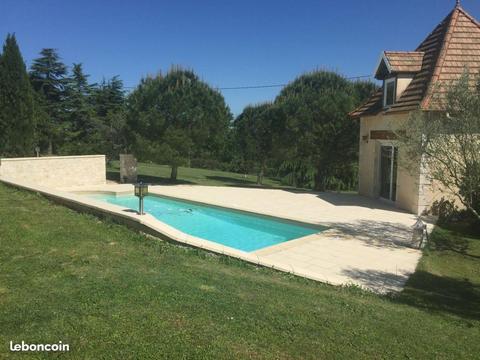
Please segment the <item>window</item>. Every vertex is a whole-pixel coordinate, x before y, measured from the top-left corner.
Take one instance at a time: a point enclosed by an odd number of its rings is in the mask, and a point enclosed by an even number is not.
[[[398,148],[391,145],[381,146],[380,157],[380,197],[392,201],[396,201],[397,183],[398,150]]]
[[[384,107],[388,107],[394,104],[396,95],[396,79],[394,78],[389,78],[391,79],[386,79],[384,82]]]

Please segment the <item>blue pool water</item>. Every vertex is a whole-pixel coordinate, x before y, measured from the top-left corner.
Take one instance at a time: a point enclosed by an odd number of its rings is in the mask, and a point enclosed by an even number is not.
[[[290,240],[320,232],[327,228],[315,227],[310,227],[298,224],[226,209],[202,205],[194,203],[155,196],[146,196],[144,202],[145,212],[150,214],[165,223],[185,233],[244,251],[249,252]],[[138,210],[138,198],[134,196],[120,196],[100,194],[91,196],[95,199],[135,210]]]

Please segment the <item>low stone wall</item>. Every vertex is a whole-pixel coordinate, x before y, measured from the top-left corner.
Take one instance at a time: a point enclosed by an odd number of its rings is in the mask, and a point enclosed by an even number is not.
[[[6,179],[13,182],[17,181],[30,183],[48,187],[63,187],[93,185],[101,185],[106,183],[106,170],[105,155],[86,155],[84,156],[63,156],[28,158],[6,158],[0,159],[0,178]]]

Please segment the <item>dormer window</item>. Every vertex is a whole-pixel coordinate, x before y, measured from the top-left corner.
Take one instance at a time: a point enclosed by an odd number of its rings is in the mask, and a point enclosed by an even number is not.
[[[411,52],[389,51],[383,51],[375,71],[375,78],[379,80],[383,81],[383,91],[382,102],[383,108],[387,109],[399,101],[401,101],[402,94],[407,88],[417,73],[421,71],[423,63],[424,52],[418,51]]]
[[[395,102],[396,96],[396,78],[390,78],[384,80],[384,95],[383,97],[384,101],[383,103],[384,107],[388,107],[392,106]]]

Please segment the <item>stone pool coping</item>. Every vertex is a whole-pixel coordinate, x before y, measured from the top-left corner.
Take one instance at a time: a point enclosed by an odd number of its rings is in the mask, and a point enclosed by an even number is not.
[[[55,202],[77,211],[90,213],[102,217],[109,217],[120,223],[152,236],[168,241],[201,249],[218,254],[240,259],[255,265],[270,268],[332,285],[339,285],[343,284],[330,281],[327,277],[320,276],[309,270],[276,260],[272,261],[253,252],[245,252],[210,241],[186,234],[162,222],[149,214],[139,215],[129,209],[109,203],[88,198],[84,195],[104,193],[109,194],[132,194],[132,191],[101,191],[69,192],[56,190],[23,182],[0,179],[1,182],[10,186],[39,193],[45,197]],[[255,213],[248,210],[244,212],[280,219],[276,216]],[[289,242],[301,242],[312,235],[288,241]],[[292,219],[284,219],[291,221],[316,226],[318,225]],[[233,209],[239,211],[245,210]],[[205,205],[213,205],[205,203]]]
[[[109,217],[138,231],[182,245],[203,249],[210,252],[243,260],[255,265],[274,269],[333,285],[355,285],[379,293],[401,291],[408,277],[414,272],[422,251],[408,247],[409,228],[414,221],[415,216],[386,207],[379,203],[364,205],[362,197],[355,197],[356,204],[345,207],[341,205],[322,205],[316,194],[308,194],[297,199],[295,195],[279,192],[271,193],[267,190],[183,185],[173,187],[155,186],[150,187],[150,192],[155,195],[240,211],[308,225],[330,227],[319,233],[295,239],[248,253],[213,242],[186,234],[164,223],[150,215],[139,215],[122,207],[88,198],[84,195],[101,193],[110,194],[132,194],[133,186],[126,184],[108,184],[95,186],[54,189],[24,182],[12,181],[4,178],[0,180],[10,185],[41,193],[48,198],[78,211],[92,213],[101,217]],[[360,232],[355,232],[357,224],[355,218],[369,220]],[[340,214],[346,218],[334,223],[327,222]],[[376,229],[371,227],[383,221],[383,225]],[[285,201],[296,206],[285,207]],[[366,212],[359,217],[357,211]]]

